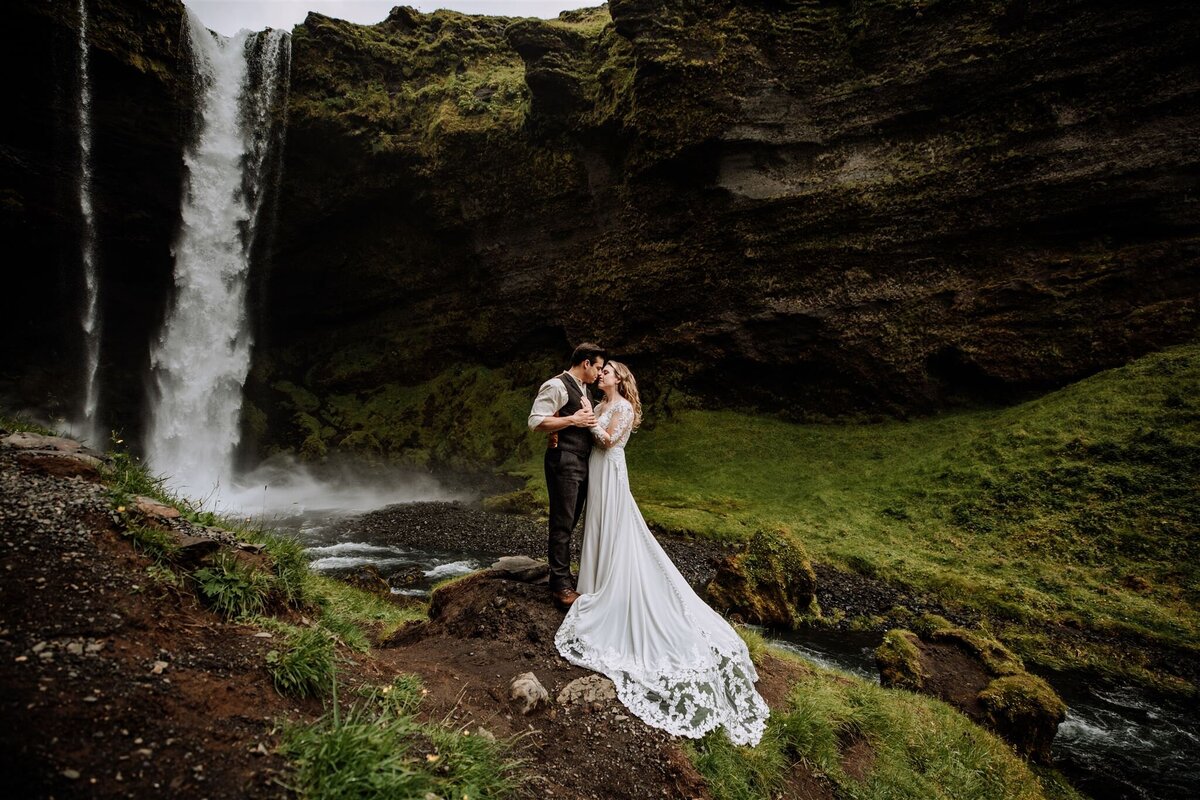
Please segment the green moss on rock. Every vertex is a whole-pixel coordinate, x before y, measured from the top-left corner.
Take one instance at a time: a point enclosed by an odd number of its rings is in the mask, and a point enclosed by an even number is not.
[[[916,620],[914,627],[921,635],[902,629],[889,630],[876,652],[881,684],[935,695],[949,702],[1011,743],[1020,755],[1040,763],[1050,764],[1050,746],[1059,725],[1065,717],[1067,707],[1049,684],[1026,671],[1021,661],[999,641],[983,633],[958,627],[942,617],[927,614]],[[979,666],[964,671],[961,661],[938,645],[950,645],[973,660]]]
[[[728,559],[720,568],[707,588],[708,597],[714,607],[735,614],[752,623],[790,627],[820,613],[816,598],[816,578],[804,547],[790,529],[781,526],[757,530],[744,551]]]
[[[1048,683],[1034,675],[1025,673],[1002,676],[994,680],[977,696],[985,710],[989,726],[1012,744],[1019,754],[1038,762],[1049,764],[1051,760],[1050,748],[1059,724],[1065,719],[1067,706]]]
[[[881,685],[891,688],[903,688],[918,692],[923,688],[926,674],[922,666],[920,651],[918,647],[916,634],[903,629],[893,629],[886,633],[882,643],[874,652],[880,675]]]
[[[1020,658],[996,639],[979,632],[956,626],[938,615],[927,614],[922,618],[924,631],[922,635],[930,641],[955,643],[981,661],[989,674],[996,676],[1017,675],[1025,673],[1025,667]]]

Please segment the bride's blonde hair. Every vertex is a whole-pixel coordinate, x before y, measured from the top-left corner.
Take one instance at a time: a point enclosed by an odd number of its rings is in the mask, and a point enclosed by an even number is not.
[[[620,395],[631,403],[634,413],[633,429],[637,429],[642,419],[642,407],[636,381],[632,373],[626,365],[617,361],[608,361],[607,365],[612,367],[618,382],[617,390]]]

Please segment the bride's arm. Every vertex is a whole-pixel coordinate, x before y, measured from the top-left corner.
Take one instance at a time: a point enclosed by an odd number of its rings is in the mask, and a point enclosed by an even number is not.
[[[591,429],[595,444],[604,448],[608,448],[625,433],[626,428],[632,423],[632,409],[626,404],[618,403],[606,429],[598,424]]]

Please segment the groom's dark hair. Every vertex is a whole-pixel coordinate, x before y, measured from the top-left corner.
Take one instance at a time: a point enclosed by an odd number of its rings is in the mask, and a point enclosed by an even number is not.
[[[585,342],[577,346],[574,351],[571,360],[571,366],[575,366],[585,361],[590,361],[594,362],[597,358],[603,358],[607,360],[607,351],[595,343]]]

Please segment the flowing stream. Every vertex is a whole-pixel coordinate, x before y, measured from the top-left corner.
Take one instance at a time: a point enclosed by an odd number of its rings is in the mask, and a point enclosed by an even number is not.
[[[1074,784],[1096,800],[1191,800],[1200,784],[1200,714],[1178,701],[1153,697],[1136,689],[1106,687],[1086,678],[1069,674],[1043,674],[1069,705],[1068,717],[1059,729],[1053,748],[1056,764]],[[284,526],[305,544],[314,570],[337,575],[371,564],[389,581],[395,594],[428,595],[429,587],[439,579],[488,566],[500,554],[402,547],[366,535],[350,514],[297,515]],[[830,631],[805,631],[771,635],[769,641],[819,666],[849,673],[867,681],[879,682],[873,652],[881,640],[880,634]]]
[[[283,134],[272,119],[286,90],[291,38],[282,31],[242,32],[230,39],[213,34],[189,11],[189,34],[197,85],[198,133],[185,154],[187,177],[175,254],[175,294],[160,335],[150,351],[157,393],[146,440],[147,457],[156,472],[176,476],[173,488],[191,496],[208,497],[233,480],[233,454],[239,441],[243,385],[249,368],[251,345],[246,303],[250,265],[272,153]]]
[[[1069,706],[1067,718],[1060,726],[1052,747],[1056,764],[1076,786],[1096,800],[1191,800],[1200,786],[1200,715],[1177,700],[1155,698],[1131,688],[1106,686],[1088,678],[1066,673],[1043,674]],[[880,641],[878,634],[813,631],[780,634],[770,641],[821,666],[850,673],[867,680],[878,681],[873,652]]]
[[[86,0],[79,0],[79,80],[78,116],[79,160],[78,195],[82,223],[81,238],[81,256],[85,285],[84,307],[81,323],[85,339],[85,391],[80,417],[80,436],[94,446],[102,447],[105,442],[99,441],[96,416],[98,407],[98,372],[101,336],[98,304],[99,288],[96,260],[96,231],[92,195],[91,153],[92,149],[91,86],[89,63],[88,25],[89,20]]]

